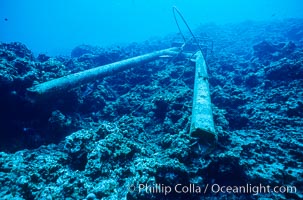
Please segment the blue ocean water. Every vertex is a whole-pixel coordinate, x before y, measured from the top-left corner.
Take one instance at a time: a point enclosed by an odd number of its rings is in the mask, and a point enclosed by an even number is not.
[[[35,54],[42,53],[53,55],[69,55],[71,50],[76,46],[82,44],[105,46],[113,44],[127,43],[146,40],[152,37],[160,37],[177,31],[172,15],[172,6],[177,6],[186,17],[190,25],[194,28],[200,24],[209,23],[217,23],[221,24],[249,20],[274,20],[284,18],[290,18],[303,17],[303,2],[299,0],[257,0],[253,1],[245,0],[233,0],[229,1],[221,0],[191,0],[187,1],[179,0],[118,0],[108,1],[90,0],[86,1],[76,0],[60,0],[46,1],[30,0],[26,1],[18,0],[0,0],[0,42],[13,42],[18,41],[27,45]]]

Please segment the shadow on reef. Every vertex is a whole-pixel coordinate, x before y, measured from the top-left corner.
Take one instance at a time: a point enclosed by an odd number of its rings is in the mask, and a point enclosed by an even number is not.
[[[122,115],[128,113],[132,107],[126,99],[118,97],[125,94],[130,90],[132,86],[124,83],[123,79],[133,83],[146,81],[147,73],[133,77],[130,79],[126,73],[118,73],[119,79],[109,79],[105,78],[82,86],[65,93],[54,96],[47,99],[37,99],[27,92],[27,88],[40,83],[69,74],[120,60],[129,57],[131,57],[161,48],[161,43],[154,46],[150,45],[150,49],[139,45],[135,43],[123,48],[117,47],[109,49],[85,45],[81,45],[75,48],[72,52],[72,57],[51,57],[41,54],[35,58],[30,50],[24,45],[20,43],[9,43],[11,44],[0,43],[0,91],[1,93],[0,106],[1,111],[0,116],[0,151],[12,152],[26,148],[31,149],[52,143],[57,143],[63,138],[76,130],[83,128],[87,122],[98,122],[103,115],[107,120],[115,118],[116,115]],[[118,99],[118,103],[112,105],[107,101],[112,101]],[[113,108],[117,106],[117,110]]]
[[[57,143],[68,134],[76,130],[72,124],[70,119],[67,119],[58,109],[60,109],[60,105],[56,99],[51,99],[46,103],[33,103],[26,99],[26,98],[11,92],[6,92],[0,89],[2,95],[0,101],[0,131],[1,129],[0,151],[4,151],[11,152],[23,149],[32,149],[44,145],[52,143]],[[68,101],[68,98],[62,98],[63,101]],[[65,106],[63,110],[65,111],[69,108]],[[26,88],[17,88],[21,90]]]
[[[75,131],[75,127],[71,120],[64,116],[58,109],[68,112],[72,110],[76,99],[73,93],[59,97],[49,99],[44,102],[32,102],[26,93],[28,87],[32,86],[35,81],[44,76],[50,76],[47,72],[47,67],[53,66],[57,64],[48,57],[44,55],[39,55],[36,60],[31,51],[26,48],[22,43],[14,43],[6,44],[2,43],[0,46],[0,83],[1,81],[0,90],[1,95],[0,102],[0,128],[1,132],[0,137],[0,151],[12,152],[26,148],[31,149],[36,148],[42,145],[53,143],[57,143],[65,136],[72,131]],[[60,72],[55,72],[59,74]]]

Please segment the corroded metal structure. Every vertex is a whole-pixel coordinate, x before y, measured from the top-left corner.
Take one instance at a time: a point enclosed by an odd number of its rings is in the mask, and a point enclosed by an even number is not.
[[[131,67],[139,66],[143,64],[157,59],[161,56],[166,55],[177,55],[179,52],[179,48],[174,47],[158,51],[135,57],[120,61],[105,65],[96,67],[91,69],[76,73],[42,83],[34,86],[28,89],[31,96],[40,97],[47,97],[52,95],[61,93],[68,90],[76,87],[96,80],[109,75],[113,75],[115,73]]]
[[[216,143],[217,139],[217,135],[215,131],[212,111],[211,104],[211,100],[209,88],[208,76],[206,64],[205,60],[201,51],[199,51],[196,56],[195,82],[194,83],[194,92],[192,112],[192,116],[190,132],[193,137],[198,137],[204,143],[208,143],[212,144]]]

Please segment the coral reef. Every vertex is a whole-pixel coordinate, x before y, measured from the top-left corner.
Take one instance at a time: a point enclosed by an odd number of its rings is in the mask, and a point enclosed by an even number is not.
[[[146,64],[139,68],[127,70],[80,87],[50,99],[35,100],[27,94],[26,89],[35,84],[100,65],[152,51],[168,47],[174,38],[168,37],[162,40],[124,46],[104,48],[82,45],[74,49],[70,58],[40,55],[36,58],[22,43],[0,44],[0,132],[0,199],[100,199],[104,200],[117,199],[193,199],[303,199],[303,139],[302,135],[303,119],[303,55],[302,20],[291,19],[277,22],[249,22],[225,26],[203,25],[194,32],[200,37],[207,33],[209,40],[214,41],[213,52],[208,52],[206,59],[208,64],[210,87],[215,124],[218,135],[218,144],[212,149],[207,149],[196,139],[189,136],[189,128],[192,105],[194,74],[194,63],[187,60],[160,60]],[[218,186],[260,186],[278,187],[284,189],[289,186],[295,187],[297,191],[261,192],[220,192],[210,191]]]

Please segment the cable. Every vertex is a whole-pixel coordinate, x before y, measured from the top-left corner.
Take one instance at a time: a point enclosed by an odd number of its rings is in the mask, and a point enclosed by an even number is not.
[[[202,48],[201,48],[199,43],[197,39],[191,30],[185,19],[181,13],[176,7],[177,6],[173,6],[173,10],[174,18],[180,33],[185,43],[186,43],[186,39],[180,27],[176,16],[176,11],[177,13],[181,18],[183,22],[186,26],[192,36],[195,41],[195,42],[198,46],[201,52],[203,53]]]

